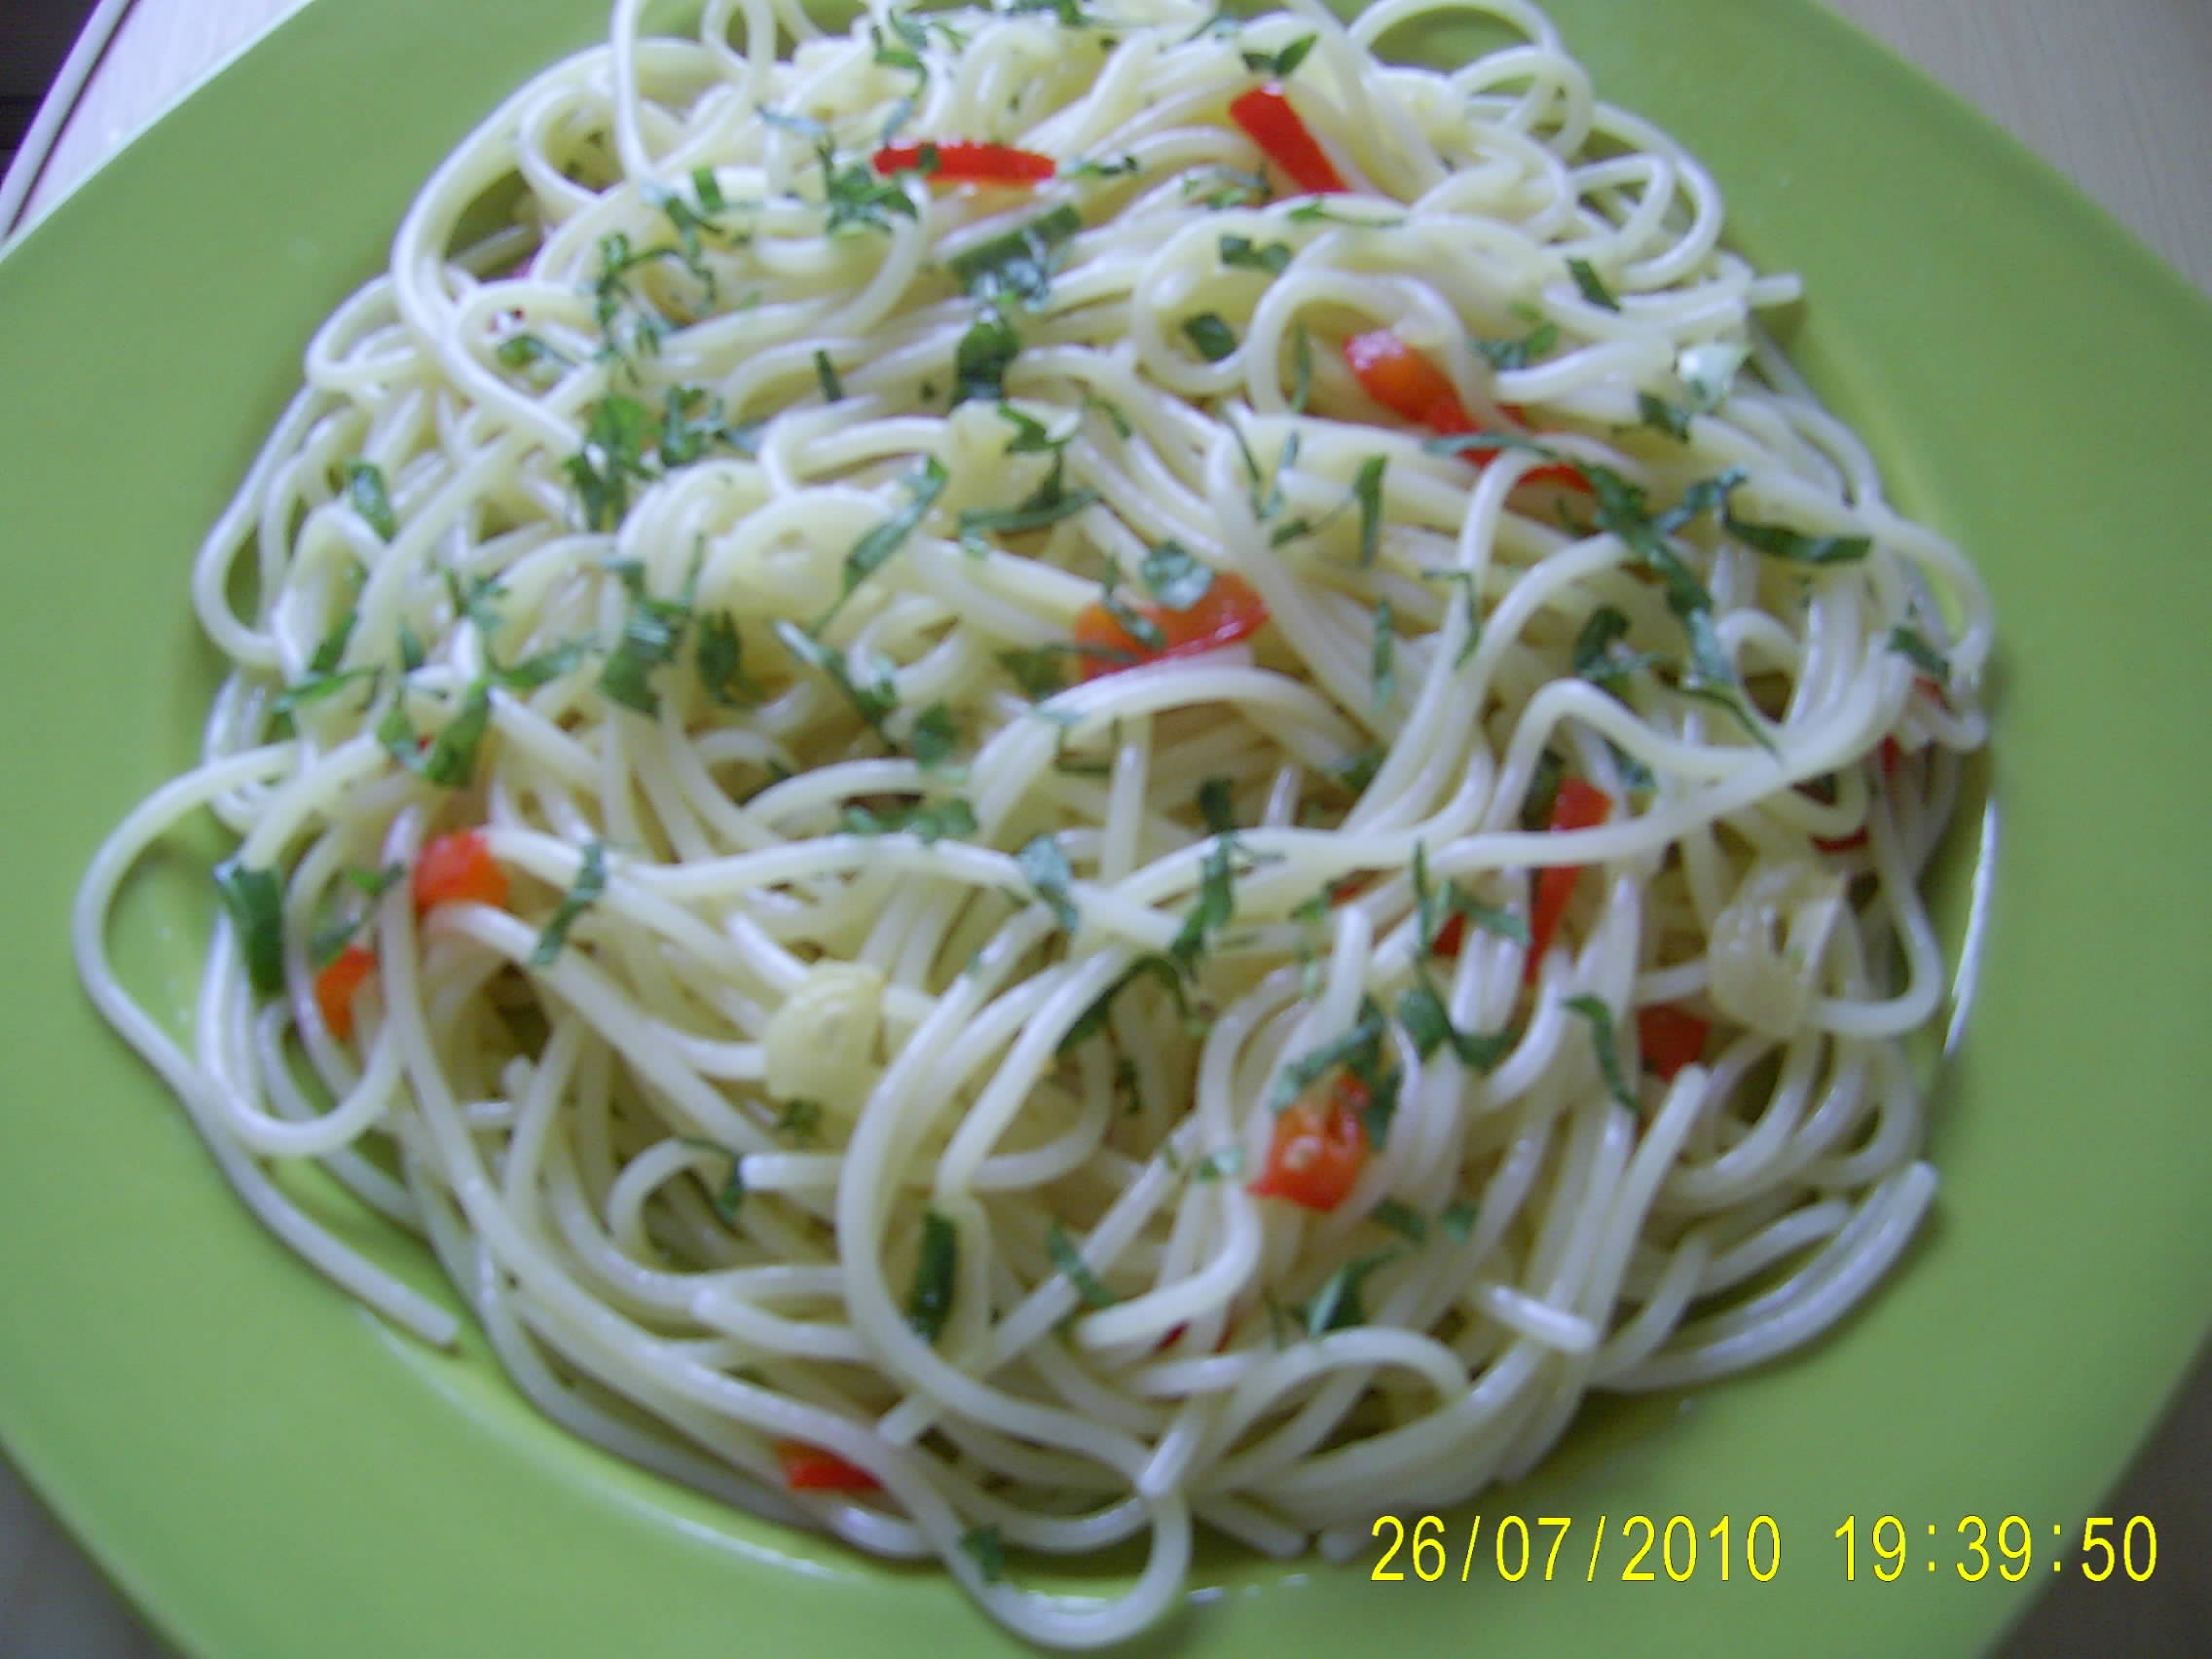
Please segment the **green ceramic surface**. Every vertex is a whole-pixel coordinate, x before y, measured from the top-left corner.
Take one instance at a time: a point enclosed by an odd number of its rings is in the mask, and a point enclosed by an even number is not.
[[[2211,1308],[2211,882],[2203,839],[2207,614],[2212,616],[2212,310],[2051,173],[1827,15],[1792,0],[1558,0],[1553,9],[1606,96],[1671,127],[1724,182],[1738,247],[1808,280],[1790,344],[1823,393],[1868,434],[1900,499],[1970,548],[1993,585],[2004,637],[1991,790],[1999,823],[1984,973],[1963,1051],[1939,1084],[1933,1154],[1945,1176],[1936,1221],[1879,1298],[1813,1352],[1690,1398],[1598,1405],[1535,1479],[1489,1494],[1470,1582],[1456,1582],[1472,1511],[1452,1518],[1446,1582],[1370,1583],[1367,1567],[1281,1566],[1209,1549],[1197,1600],[1140,1650],[1250,1656],[1398,1645],[1408,1652],[1852,1655],[1976,1652],[2053,1576],[2198,1342]],[[0,1133],[0,1437],[130,1595],[202,1659],[652,1655],[1014,1650],[936,1572],[895,1569],[731,1514],[573,1443],[517,1403],[475,1344],[449,1357],[396,1338],[265,1236],[235,1203],[166,1094],[81,1000],[65,943],[68,901],[92,847],[146,790],[189,761],[214,668],[185,601],[191,552],[287,395],[313,325],[377,265],[417,181],[508,88],[604,27],[601,0],[319,0],[134,143],[0,263],[0,668],[15,713],[0,725],[0,775],[9,781]],[[206,835],[149,867],[117,926],[134,985],[181,1014],[207,921]],[[1702,1551],[1690,1582],[1620,1583],[1627,1516],[1690,1517]],[[1499,1583],[1488,1539],[1503,1513],[1573,1519],[1554,1582]],[[2038,1551],[2026,1584],[1958,1579],[1958,1521],[2026,1517]],[[1900,1582],[1845,1581],[1837,1526],[1897,1514],[1915,1552]],[[1939,895],[1954,946],[1978,848],[1971,825],[1952,849]],[[1780,1573],[1750,1579],[1741,1539],[1756,1514],[1780,1528]],[[1734,1559],[1722,1583],[1710,1530],[1726,1515]],[[1600,1518],[1608,1530],[1596,1584],[1583,1575]],[[303,1188],[364,1238],[381,1231]],[[427,1284],[420,1257],[378,1243]],[[1442,27],[1419,50],[1463,50]]]

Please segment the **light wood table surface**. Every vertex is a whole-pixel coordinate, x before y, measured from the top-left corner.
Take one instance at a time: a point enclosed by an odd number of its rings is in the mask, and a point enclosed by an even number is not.
[[[2073,180],[2201,289],[2212,295],[2212,5],[2205,0],[1830,0],[1831,4],[1983,111]],[[2001,1650],[2005,1659],[2065,1659],[2091,1653],[2128,1654],[2133,1659],[2202,1659],[2212,1641],[2212,1363],[2201,1366],[2106,1510],[2157,1518],[2165,1568],[2122,1603],[2071,1576],[2043,1600]],[[29,202],[40,213],[208,69],[298,6],[302,0],[137,0],[86,91]],[[171,1659],[172,1651],[111,1588],[2,1458],[0,1462],[0,1659]]]

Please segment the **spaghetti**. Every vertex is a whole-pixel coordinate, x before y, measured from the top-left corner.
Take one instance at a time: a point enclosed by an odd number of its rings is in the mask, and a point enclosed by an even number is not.
[[[1387,64],[1372,49],[1431,0],[1224,20],[1184,0],[864,16],[827,34],[789,0],[714,0],[694,40],[650,38],[623,0],[610,38],[517,92],[433,175],[398,231],[388,270],[341,308],[193,575],[199,619],[230,663],[198,767],[152,795],[100,850],[79,899],[76,946],[93,999],[177,1091],[243,1199],[310,1262],[408,1330],[450,1342],[456,1319],[314,1225],[270,1171],[306,1159],[429,1244],[520,1389],[565,1425],[672,1477],[889,1556],[940,1558],[993,1614],[1035,1641],[1093,1646],[1145,1627],[1179,1592],[1198,1521],[1270,1553],[1353,1550],[1380,1509],[1446,1505],[1539,1459],[1591,1388],[1673,1388],[1756,1364],[1825,1330],[1894,1263],[1934,1196],[1905,1038],[1938,1012],[1942,964],[1915,884],[1948,822],[1993,636],[1985,594],[1958,551],[1886,504],[1873,462],[1751,322],[1798,289],[1724,250],[1716,186],[1664,132],[1599,101],[1547,19],[1515,0],[1469,8],[1524,38],[1449,73]],[[143,850],[203,806],[237,833],[189,1047],[124,994],[103,946],[106,911]],[[1007,1554],[1090,1552],[1143,1533],[1149,1564],[1121,1595],[1091,1603],[1020,1590]]]

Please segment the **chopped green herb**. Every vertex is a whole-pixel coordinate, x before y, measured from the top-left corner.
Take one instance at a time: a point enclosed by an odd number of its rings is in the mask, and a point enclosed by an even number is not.
[[[1773,746],[1745,704],[1732,660],[1722,646],[1712,619],[1712,595],[1670,545],[1667,535],[1716,502],[1722,502],[1743,478],[1737,469],[1692,486],[1679,506],[1655,518],[1647,510],[1645,493],[1602,464],[1577,462],[1598,497],[1600,527],[1619,536],[1661,580],[1669,608],[1682,624],[1691,645],[1691,671],[1677,689],[1726,709],[1754,740],[1771,752]]]
[[[1608,738],[1606,747],[1624,789],[1631,791],[1649,791],[1655,787],[1655,780],[1649,768],[1634,756]]]
[[[1650,393],[1639,391],[1638,396],[1640,424],[1683,443],[1690,441],[1691,413]]]
[[[1378,600],[1374,615],[1370,666],[1374,704],[1377,709],[1387,708],[1396,692],[1394,659],[1397,637],[1391,606],[1386,598]]]
[[[236,856],[215,866],[212,875],[219,897],[233,920],[249,983],[258,996],[273,996],[282,991],[284,983],[282,949],[282,896],[274,869],[243,866]]]
[[[1479,578],[1476,572],[1453,569],[1425,568],[1420,572],[1424,578],[1456,584],[1460,590],[1462,607],[1466,617],[1466,633],[1454,660],[1455,669],[1462,667],[1474,656],[1480,645],[1481,618],[1478,586]]]
[[[1425,1242],[1428,1235],[1428,1219],[1401,1200],[1392,1198],[1382,1200],[1370,1213],[1369,1219],[1399,1234],[1417,1244]]]
[[[1013,405],[1002,403],[997,408],[998,415],[1015,428],[1015,435],[1006,446],[1004,453],[1011,455],[1028,453],[1046,453],[1057,455],[1073,440],[1074,432],[1054,440],[1043,424]]]
[[[1335,1271],[1307,1308],[1305,1318],[1308,1335],[1316,1339],[1334,1330],[1358,1326],[1367,1322],[1362,1301],[1363,1282],[1377,1270],[1399,1258],[1403,1251],[1390,1250],[1353,1260]]]
[[[1722,517],[1726,530],[1737,538],[1766,554],[1791,562],[1818,566],[1865,560],[1871,548],[1870,536],[1814,536],[1783,526],[1743,521],[1727,509]]]
[[[798,1098],[784,1102],[776,1126],[776,1132],[802,1146],[814,1143],[819,1138],[820,1126],[824,1109],[820,1103],[810,1099]]]
[[[366,897],[367,903],[355,914],[336,918],[316,930],[310,941],[310,964],[318,971],[342,953],[372,915],[375,904],[388,889],[406,876],[405,866],[395,862],[373,871],[350,867],[342,872],[346,881]]]
[[[314,674],[304,680],[285,686],[272,702],[272,712],[278,715],[292,714],[301,708],[329,698],[350,685],[366,681],[373,686],[382,677],[382,668],[365,667],[342,672]]]
[[[886,717],[899,708],[896,683],[891,666],[869,652],[856,652],[854,658],[819,642],[789,621],[779,620],[773,625],[778,638],[799,661],[824,673],[866,723],[888,744],[892,741],[884,728]]]
[[[963,510],[957,530],[965,549],[976,554],[989,551],[981,537],[984,533],[1014,535],[1048,527],[1084,511],[1100,498],[1088,489],[1065,490],[1062,451],[1069,440],[1034,442],[1024,430],[1006,453],[1020,453],[1023,448],[1049,450],[1053,456],[1052,466],[1035,491],[1018,505],[1009,510]],[[1043,427],[1026,417],[1018,417],[1042,435]],[[1001,414],[1018,414],[1002,405]]]
[[[1054,836],[1041,833],[1026,843],[1016,854],[1016,864],[1040,899],[1045,902],[1063,930],[1073,933],[1080,927],[1081,915],[1071,893],[1072,870]]]
[[[1528,334],[1515,339],[1497,340],[1470,338],[1468,345],[1495,371],[1520,370],[1553,350],[1558,344],[1559,330],[1555,324],[1548,321],[1539,324]]]
[[[744,640],[732,613],[723,609],[702,618],[694,661],[699,681],[709,699],[724,707],[747,707],[758,704],[763,698],[762,689],[746,675],[743,664]]]
[[[1651,660],[1634,652],[1626,661],[1613,653],[1611,646],[1626,636],[1631,625],[1627,616],[1616,608],[1606,604],[1595,608],[1578,633],[1573,648],[1572,669],[1577,676],[1613,690]]]
[[[454,570],[448,569],[442,572],[447,592],[457,620],[465,617],[488,645],[502,625],[502,618],[494,602],[504,596],[505,590],[493,577],[473,576],[464,584]]]
[[[1328,767],[1326,775],[1354,796],[1361,794],[1379,772],[1386,756],[1386,752],[1381,744],[1371,744],[1343,760]]]
[[[1279,53],[1272,55],[1245,52],[1239,55],[1248,69],[1278,81],[1287,80],[1309,54],[1316,43],[1316,35],[1307,34],[1294,40]]]
[[[421,771],[425,780],[444,788],[465,788],[473,777],[477,754],[491,716],[490,686],[488,681],[480,678],[465,689],[460,714],[441,730],[423,761]]]
[[[845,832],[867,835],[913,833],[928,845],[945,838],[956,839],[976,832],[978,825],[971,805],[960,797],[951,797],[941,801],[921,802],[893,813],[879,813],[858,805],[848,805],[841,810],[840,827]]]
[[[583,507],[585,527],[595,532],[615,530],[628,508],[630,480],[648,480],[654,475],[645,461],[644,447],[652,425],[650,414],[640,401],[622,394],[611,394],[596,403],[588,420],[583,450],[564,460],[563,468],[576,490]]]
[[[493,663],[487,652],[487,665],[494,682],[508,689],[519,691],[533,690],[568,673],[583,661],[587,651],[581,642],[564,643],[510,665],[502,666]]]
[[[1098,604],[1131,639],[1147,650],[1160,651],[1165,647],[1165,636],[1157,623],[1120,598],[1111,585],[1102,590]]]
[[[648,184],[642,192],[645,199],[668,218],[679,239],[676,257],[704,287],[710,304],[714,302],[718,287],[716,275],[704,260],[704,242],[706,235],[717,234],[717,228],[676,193]]]
[[[1235,907],[1232,841],[1227,837],[1217,837],[1203,858],[1198,901],[1184,920],[1169,946],[1169,955],[1188,972],[1207,945],[1209,936],[1233,919]]]
[[[881,65],[907,70],[926,76],[927,71],[919,54],[927,40],[919,28],[912,25],[910,20],[894,13],[893,23],[905,45],[897,47],[888,44],[880,26],[870,23],[869,34],[873,49],[872,61]],[[905,27],[913,27],[913,35],[909,38]]]
[[[1330,223],[1352,228],[1375,230],[1400,228],[1405,222],[1402,217],[1367,218],[1344,215],[1334,211],[1319,199],[1303,203],[1289,210],[1287,218],[1295,224]],[[1350,201],[1350,197],[1337,197],[1330,200]]]
[[[693,169],[691,176],[694,193],[702,211],[710,213],[721,211],[725,204],[714,168],[708,166],[701,166]]]
[[[556,961],[575,921],[605,894],[607,878],[604,842],[595,839],[586,844],[577,876],[541,932],[528,962],[535,967],[546,967]]]
[[[899,481],[910,497],[904,506],[864,535],[844,557],[840,596],[810,630],[818,636],[863,581],[898,552],[923,521],[948,483],[947,470],[935,456],[928,456]]]
[[[1138,172],[1140,165],[1137,158],[1132,155],[1124,155],[1115,160],[1106,162],[1083,159],[1062,164],[1058,170],[1060,178],[1110,178]]]
[[[813,354],[813,362],[818,382],[826,402],[831,404],[841,401],[844,395],[841,383],[826,350],[818,348]]]
[[[981,1578],[986,1584],[999,1582],[1004,1576],[1005,1561],[1003,1541],[998,1527],[985,1525],[970,1529],[961,1536],[960,1545],[976,1562]]]
[[[1672,534],[1687,525],[1702,513],[1723,509],[1733,492],[1745,482],[1749,474],[1742,467],[1730,467],[1715,475],[1693,482],[1685,491],[1677,505],[1653,519],[1653,526],[1665,534]]]
[[[361,461],[349,461],[344,467],[345,490],[349,504],[383,541],[388,542],[396,537],[399,529],[381,468],[373,463]]]
[[[1381,1067],[1386,1029],[1382,1013],[1371,998],[1364,998],[1354,1026],[1284,1066],[1268,1097],[1269,1110],[1279,1112],[1290,1106],[1303,1092],[1340,1064],[1361,1079]]]
[[[1444,1234],[1455,1242],[1464,1242],[1471,1235],[1479,1213],[1479,1205],[1469,1199],[1456,1199],[1446,1206],[1439,1219],[1439,1225]]]
[[[1236,829],[1232,783],[1226,777],[1212,776],[1203,780],[1197,797],[1202,819],[1211,834],[1218,836],[1233,835]]]
[[[628,276],[634,270],[660,260],[682,262],[682,250],[668,245],[635,250],[627,235],[616,231],[600,239],[597,247],[601,268],[589,290],[593,294],[595,318],[602,337],[599,358],[623,362],[634,382],[638,376],[633,358],[657,354],[669,321],[657,310],[638,298],[628,285]],[[627,312],[630,325],[627,349],[622,341],[619,327]]]
[[[1083,408],[1088,411],[1095,409],[1106,417],[1117,436],[1125,441],[1133,435],[1133,428],[1122,410],[1113,401],[1086,392],[1083,401]]]
[[[916,718],[908,741],[909,752],[925,772],[942,769],[957,748],[960,738],[958,723],[948,703],[940,701],[931,705]]]
[[[1495,1068],[1518,1041],[1518,1033],[1510,1028],[1490,1034],[1461,1030],[1451,1021],[1440,995],[1424,977],[1399,995],[1396,1017],[1423,1060],[1447,1043],[1462,1063],[1485,1075]]]
[[[1272,200],[1272,189],[1264,172],[1248,173],[1226,167],[1213,168],[1211,175],[1225,181],[1210,193],[1200,198],[1200,204],[1212,210],[1265,204]],[[1205,185],[1208,175],[1202,172],[1185,180],[1182,188],[1186,197],[1196,197]]]
[[[1209,362],[1219,362],[1234,354],[1237,349],[1237,342],[1229,325],[1216,313],[1208,312],[1187,318],[1182,325],[1182,330],[1195,349]]]
[[[624,584],[630,598],[619,644],[604,665],[597,685],[611,700],[648,717],[658,714],[659,698],[649,681],[655,669],[676,660],[690,614],[689,598],[667,600],[654,598],[646,591],[643,568],[637,561],[624,561],[609,567]]]
[[[1053,14],[1059,25],[1064,28],[1085,29],[1097,26],[1095,20],[1085,14],[1077,0],[1002,0],[1004,10],[1012,15],[1042,12]]]
[[[1192,1179],[1199,1181],[1234,1180],[1242,1173],[1246,1164],[1245,1150],[1241,1144],[1232,1144],[1199,1159],[1191,1166]]]
[[[411,673],[423,666],[426,659],[425,651],[420,639],[406,622],[401,622],[397,632],[397,641],[402,672]]]
[[[1530,789],[1519,816],[1520,827],[1526,830],[1547,830],[1556,802],[1558,790],[1565,772],[1565,756],[1548,748],[1541,752],[1532,773]]]
[[[1294,249],[1280,241],[1259,244],[1242,236],[1225,235],[1219,238],[1219,256],[1224,267],[1259,270],[1271,276],[1280,276],[1294,257]]]
[[[1626,1083],[1617,1053],[1612,1014],[1606,1004],[1596,996],[1585,994],[1567,999],[1564,1006],[1589,1022],[1601,1071],[1612,1097],[1632,1112],[1640,1110],[1639,1101]]]
[[[1358,562],[1363,568],[1372,566],[1377,556],[1382,519],[1382,490],[1387,460],[1387,456],[1378,455],[1366,459],[1357,470],[1351,493],[1358,506],[1360,550]]]
[[[1137,1070],[1131,1057],[1124,1054],[1117,1057],[1113,1079],[1114,1095],[1117,1103],[1125,1098],[1128,1103],[1123,1109],[1123,1115],[1135,1115],[1143,1111],[1143,1101]]]
[[[1948,660],[1930,644],[1925,637],[1907,626],[1894,626],[1888,638],[1889,647],[1900,653],[1939,684],[1947,686],[1950,682],[1951,669]]]
[[[923,1228],[915,1273],[906,1304],[906,1322],[927,1343],[934,1344],[948,1317],[954,1297],[958,1251],[958,1235],[954,1223],[932,1209],[923,1215]]]
[[[999,400],[1005,396],[1004,376],[1020,350],[1020,337],[1001,311],[989,310],[963,333],[956,347],[953,369],[955,382],[950,403],[954,407],[971,399]]]
[[[866,163],[856,163],[835,170],[830,147],[825,143],[817,146],[825,177],[826,233],[834,234],[849,224],[888,231],[894,214],[913,219],[919,216],[914,201],[897,178],[877,176]]]
[[[541,362],[560,367],[573,367],[573,360],[533,333],[523,332],[510,335],[500,341],[495,350],[495,356],[501,365],[512,369],[526,370]]]
[[[1058,257],[1054,250],[1082,230],[1082,219],[1075,206],[1063,204],[1014,230],[970,248],[948,260],[948,268],[971,295],[988,300],[1007,292],[1018,296],[1033,311],[1046,301]]]
[[[1054,1051],[1065,1054],[1106,1028],[1112,1005],[1124,990],[1140,977],[1151,977],[1161,983],[1174,998],[1179,1014],[1187,1022],[1191,1014],[1178,968],[1169,958],[1156,954],[1140,957],[1120,975],[1069,1027]]]
[[[1462,890],[1456,881],[1448,879],[1440,890],[1429,880],[1424,844],[1417,840],[1412,866],[1412,880],[1416,901],[1417,935],[1422,955],[1430,954],[1447,920],[1456,913],[1471,924],[1525,944],[1529,938],[1526,924],[1514,913],[1484,903]]]
[[[441,787],[462,788],[472,779],[477,752],[490,720],[490,681],[482,677],[466,687],[460,712],[443,729],[425,753],[401,702],[395,702],[376,728],[381,745],[407,769]]]
[[[1608,290],[1588,262],[1578,258],[1570,258],[1566,262],[1568,272],[1585,300],[1603,310],[1618,313],[1620,309],[1618,302]]]
[[[1095,1309],[1113,1306],[1121,1299],[1095,1276],[1056,1219],[1049,1227],[1047,1238],[1048,1250],[1055,1267],[1069,1281],[1086,1305]]]
[[[1064,689],[1066,684],[1063,664],[1074,648],[1066,645],[1049,645],[1041,647],[1014,647],[995,653],[995,660],[1008,671],[1021,690],[1032,699],[1048,698]]]
[[[1142,580],[1158,602],[1169,611],[1187,611],[1198,604],[1213,587],[1214,571],[1170,538],[1154,545],[1144,556],[1140,570]]]
[[[712,1148],[729,1159],[728,1175],[711,1200],[713,1213],[726,1225],[734,1225],[746,1196],[741,1155],[718,1145]]]

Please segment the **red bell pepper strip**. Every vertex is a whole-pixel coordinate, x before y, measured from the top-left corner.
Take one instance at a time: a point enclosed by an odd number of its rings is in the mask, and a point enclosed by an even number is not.
[[[313,985],[313,992],[325,1026],[333,1037],[341,1041],[350,1040],[353,1031],[353,998],[360,985],[373,974],[376,964],[375,953],[358,943],[349,945],[317,974]]]
[[[1572,896],[1583,866],[1552,866],[1539,870],[1532,906],[1530,940],[1524,975],[1525,983],[1532,984]],[[1553,832],[1576,830],[1602,826],[1609,818],[1611,799],[1584,780],[1570,778],[1561,781],[1548,827]]]
[[[919,171],[937,179],[951,182],[1032,183],[1053,178],[1057,164],[1049,156],[997,143],[956,139],[937,141],[905,141],[885,145],[874,152],[870,163],[875,172],[886,177],[903,171]]]
[[[787,1487],[794,1491],[863,1492],[880,1489],[880,1482],[870,1473],[826,1449],[794,1441],[779,1440],[773,1448],[782,1466]]]
[[[1277,1116],[1266,1167],[1247,1189],[1255,1196],[1274,1197],[1322,1213],[1334,1209],[1351,1190],[1369,1155],[1363,1116],[1370,1099],[1367,1087],[1348,1074],[1340,1074],[1324,1104],[1296,1101]]]
[[[415,866],[412,887],[418,914],[444,903],[470,902],[500,907],[506,903],[508,889],[505,873],[493,858],[482,835],[474,830],[436,835],[423,847]]]
[[[1087,681],[1145,663],[1196,655],[1233,644],[1253,635],[1269,618],[1265,604],[1249,584],[1231,572],[1216,572],[1204,595],[1187,610],[1171,610],[1151,602],[1134,603],[1128,608],[1157,630],[1162,643],[1156,647],[1139,640],[1104,605],[1092,604],[1078,614],[1073,629],[1075,640],[1086,650],[1083,676]]]
[[[1346,364],[1368,395],[1402,418],[1427,427],[1440,436],[1457,436],[1480,430],[1461,403],[1448,376],[1386,327],[1349,337],[1342,348]],[[1590,485],[1579,469],[1567,464],[1548,462],[1529,470],[1521,482],[1551,482],[1588,492]],[[1479,467],[1496,459],[1500,451],[1495,448],[1468,448],[1459,453]]]
[[[1638,1011],[1637,1019],[1640,1050],[1643,1066],[1664,1081],[1671,1081],[1685,1066],[1701,1059],[1710,1032],[1710,1022],[1702,1016],[1678,1007],[1661,1004],[1645,1006]]]
[[[1346,192],[1347,187],[1324,151],[1278,87],[1269,86],[1253,89],[1235,98],[1230,105],[1231,118],[1253,139],[1269,160],[1274,163],[1302,191],[1317,194]]]

